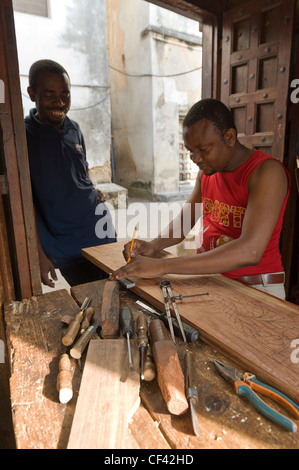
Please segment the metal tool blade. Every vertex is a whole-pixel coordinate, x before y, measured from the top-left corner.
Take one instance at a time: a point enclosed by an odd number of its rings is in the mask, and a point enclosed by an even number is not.
[[[175,336],[173,326],[170,310],[168,300],[168,295],[167,288],[163,283],[167,281],[161,281],[160,284],[161,290],[162,288],[162,293],[164,302],[165,310],[167,316],[169,328],[173,342],[176,344]]]
[[[218,360],[213,361],[217,369],[222,376],[227,380],[232,383],[235,383],[236,381],[243,380],[243,373],[239,370]]]
[[[145,303],[138,300],[135,302],[142,311],[144,311],[149,314],[149,313],[153,315],[156,318],[161,319],[161,315],[162,317],[164,314],[160,312],[159,312],[146,304]]]
[[[185,343],[187,342],[186,339],[185,333],[183,327],[177,305],[174,298],[170,284],[167,288],[168,293],[170,297],[177,320],[179,324],[180,329],[183,339]]]
[[[70,355],[74,358],[76,359],[80,359],[83,352],[87,346],[89,342],[96,332],[101,323],[101,312],[98,308],[94,315],[94,321],[92,325],[88,327],[85,331],[80,337],[70,351]]]
[[[168,325],[168,320],[166,315],[153,309],[153,308],[142,302],[138,300],[138,301],[134,302],[137,304],[139,310],[154,318],[158,318],[164,323],[167,328]],[[182,321],[183,328],[186,336],[187,342],[193,343],[199,340],[200,335],[199,331],[190,325]],[[171,317],[175,335],[179,337],[181,336],[180,328],[177,320],[173,317]]]
[[[198,394],[197,389],[194,383],[193,374],[195,369],[194,356],[192,352],[186,349],[184,360],[185,378],[185,389],[186,397],[188,401],[191,415],[191,419],[194,432],[196,436],[199,436],[198,422],[197,417],[196,409],[196,405],[198,402]]]
[[[86,297],[84,301],[81,306],[81,311],[84,311],[89,306],[91,302],[91,298],[90,297]]]

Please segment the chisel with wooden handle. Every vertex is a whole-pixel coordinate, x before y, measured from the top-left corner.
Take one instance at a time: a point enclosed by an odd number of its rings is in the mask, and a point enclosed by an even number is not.
[[[85,331],[90,325],[94,315],[95,311],[93,307],[88,307],[85,311],[83,320],[81,324],[81,327],[80,334],[83,334]]]
[[[194,432],[195,436],[199,436],[198,422],[197,419],[196,406],[198,402],[198,394],[197,389],[195,385],[193,376],[195,368],[194,356],[192,352],[186,349],[184,360],[185,372],[185,389],[186,397],[189,403],[190,407],[191,418]]]
[[[144,380],[147,381],[152,381],[156,376],[156,368],[153,357],[151,346],[149,343],[145,354],[144,365]]]
[[[137,317],[136,327],[137,337],[137,345],[139,349],[140,353],[140,376],[141,380],[145,380],[145,373],[144,375],[145,367],[145,362],[146,352],[148,348],[149,344],[148,331],[148,323],[146,314],[142,314]],[[147,367],[149,364],[147,360],[147,362]]]
[[[153,355],[155,360],[157,375],[157,380],[163,397],[166,403],[169,412],[176,415],[180,415],[184,413],[188,410],[188,403],[185,394],[185,390],[184,375],[180,363],[176,348],[173,342],[170,338],[165,326],[159,319],[151,321],[149,326],[152,342]]]
[[[70,350],[70,355],[75,359],[80,359],[85,349],[89,342],[96,332],[101,323],[101,313],[100,309],[98,309],[94,316],[94,323],[85,330],[85,331],[79,338],[75,344]]]
[[[84,312],[90,304],[92,298],[86,297],[81,307],[81,308],[80,312],[76,315],[74,319],[70,324],[65,334],[62,339],[62,343],[66,346],[70,346],[74,341],[79,331],[82,320],[83,320]]]
[[[59,399],[60,403],[65,404],[69,402],[73,396],[72,384],[71,367],[69,355],[67,353],[63,353],[60,358],[59,363],[59,372],[57,378],[57,390],[59,393]]]

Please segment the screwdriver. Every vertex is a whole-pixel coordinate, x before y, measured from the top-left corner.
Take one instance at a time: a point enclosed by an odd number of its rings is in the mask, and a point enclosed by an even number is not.
[[[129,360],[129,365],[130,369],[133,369],[132,355],[131,352],[130,338],[132,338],[133,334],[133,317],[131,309],[127,306],[123,306],[121,310],[120,317],[120,327],[122,335],[127,339],[128,354]]]
[[[140,357],[141,363],[140,361],[141,371],[140,376],[141,380],[144,380],[144,369],[145,353],[148,347],[148,339],[147,330],[148,332],[147,316],[144,314],[142,314],[137,317],[137,324],[136,328],[137,332],[137,345],[140,351]]]

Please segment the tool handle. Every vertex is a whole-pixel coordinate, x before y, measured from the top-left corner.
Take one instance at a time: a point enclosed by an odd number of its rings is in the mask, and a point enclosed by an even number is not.
[[[137,345],[140,349],[144,344],[145,348],[148,344],[148,334],[147,336],[148,329],[147,316],[144,314],[142,314],[137,317],[136,327],[137,337]]]
[[[157,380],[163,397],[166,403],[169,412],[176,415],[180,415],[184,413],[188,410],[188,403],[186,399],[184,387],[184,377],[183,373],[175,346],[173,342],[170,338],[165,326],[160,320],[153,320],[149,326],[153,347],[153,354],[155,361],[157,372]]]
[[[121,331],[123,336],[127,338],[127,334],[129,334],[129,338],[132,338],[133,334],[133,317],[131,309],[127,306],[123,306],[121,310],[120,317],[120,325]]]
[[[94,315],[95,311],[93,307],[89,307],[85,310],[83,320],[81,324],[81,332],[83,333],[82,329],[83,330],[86,330],[90,325],[92,319]]]
[[[190,351],[186,350],[184,358],[185,384],[185,388],[187,389],[190,385],[190,374],[191,368],[192,354]]]
[[[65,334],[62,339],[62,343],[66,346],[70,346],[74,341],[76,336],[77,335],[80,328],[80,325],[83,319],[83,311],[80,311],[76,316],[69,326]]]
[[[92,326],[90,326],[80,337],[70,351],[70,355],[75,359],[80,359],[87,345],[96,332],[96,328]]]
[[[182,323],[186,338],[187,342],[192,342],[192,343],[196,342],[199,338],[200,334],[199,331],[194,328],[190,325],[182,321]],[[179,325],[176,319],[172,317],[172,322],[175,335],[183,339],[182,336]],[[168,321],[167,316],[164,314],[158,317],[162,320],[166,327],[168,327]]]
[[[296,424],[292,421],[276,411],[266,404],[250,387],[250,386],[242,381],[235,382],[235,387],[237,394],[244,397],[248,399],[253,406],[262,414],[273,422],[279,425],[285,429],[293,433],[296,432],[297,428]]]
[[[194,355],[191,350],[186,350],[184,358],[184,362],[185,382],[185,388],[186,390],[190,388],[196,388],[194,385],[194,380],[195,362]]]
[[[167,329],[166,329],[164,324],[159,320],[152,320],[150,324],[150,329],[151,339],[153,344],[159,341],[168,341],[170,340],[170,336]]]
[[[151,346],[149,343],[147,349],[145,353],[144,368],[144,380],[147,381],[152,381],[156,376],[156,367],[154,362],[153,357]]]
[[[288,397],[276,389],[259,381],[254,375],[249,373],[245,373],[245,382],[249,385],[251,389],[271,398],[282,406],[286,409],[298,419],[299,419],[299,406]]]
[[[69,402],[73,396],[72,383],[71,370],[70,359],[67,353],[61,355],[59,363],[59,372],[57,378],[57,390],[59,393],[59,401],[64,404]]]

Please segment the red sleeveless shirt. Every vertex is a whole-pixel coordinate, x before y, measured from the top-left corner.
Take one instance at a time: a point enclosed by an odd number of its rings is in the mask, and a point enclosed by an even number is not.
[[[248,181],[253,171],[267,159],[276,159],[257,149],[254,154],[246,162],[233,172],[218,172],[210,176],[201,175],[201,185],[203,208],[203,230],[208,227],[203,236],[203,243],[201,251],[208,251],[232,240],[239,238],[241,234],[243,221],[248,201]],[[261,259],[260,263],[256,266],[250,266],[224,273],[227,277],[234,278],[245,276],[266,273],[282,272],[283,269],[279,247],[279,243],[284,213],[289,193],[289,190],[283,202],[277,222],[268,245]],[[289,181],[289,176],[287,170],[285,170]]]

